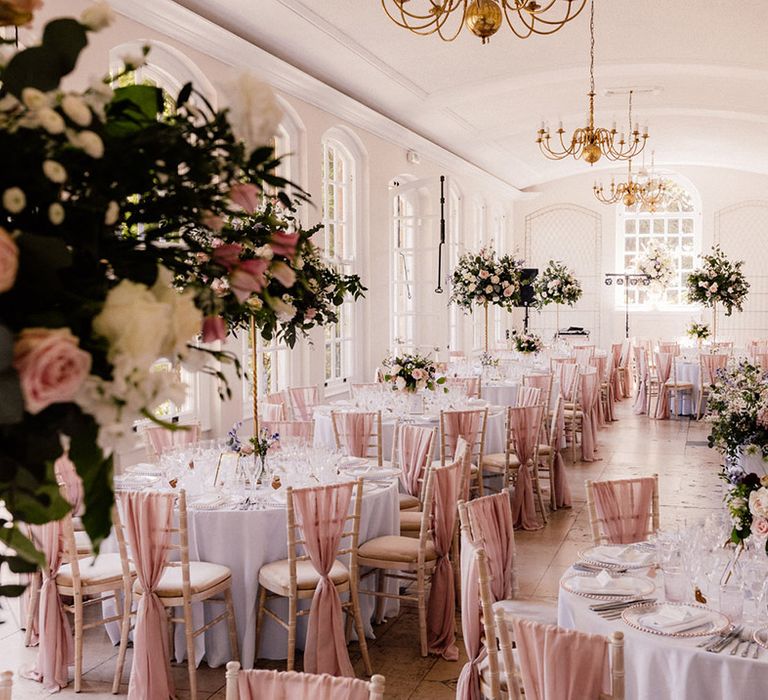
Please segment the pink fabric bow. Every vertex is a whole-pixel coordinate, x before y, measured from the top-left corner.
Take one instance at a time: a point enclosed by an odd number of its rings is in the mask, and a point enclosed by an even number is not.
[[[599,382],[597,372],[593,367],[581,374],[582,441],[582,460],[588,462],[595,461],[598,417],[598,398]]]
[[[321,577],[311,602],[304,656],[304,670],[309,673],[325,673],[351,677],[355,675],[347,650],[341,604],[338,592],[329,575],[337,554],[351,500],[354,483],[349,482],[334,485],[293,490],[292,494],[298,524],[305,542],[305,548],[312,564]]]
[[[529,462],[534,458],[541,421],[542,405],[529,406],[508,408],[508,423],[515,454],[520,462],[514,491],[512,497],[512,514],[515,527],[531,530],[539,529],[541,526],[536,518],[535,511],[533,488]]]
[[[369,412],[352,412],[334,413],[334,418],[337,422],[341,446],[348,456],[361,458],[368,456],[368,449],[373,431],[374,421],[376,414]]]
[[[655,354],[656,360],[656,367],[659,384],[659,390],[656,407],[655,419],[668,419],[670,414],[669,407],[669,390],[666,382],[670,379],[674,354],[665,352],[658,352]]]
[[[608,542],[614,544],[623,544],[637,542],[645,539],[650,530],[649,526],[652,510],[652,502],[656,479],[649,477],[641,478],[593,482],[593,493],[598,520],[602,523]]]
[[[304,421],[311,421],[313,418],[313,408],[319,401],[318,391],[316,387],[299,387],[297,388],[289,388],[288,391],[296,416]]]
[[[416,497],[420,497],[423,476],[425,469],[429,466],[425,463],[431,451],[434,434],[433,429],[410,425],[402,425],[398,428],[399,436],[397,461],[401,470],[400,483],[405,493]]]
[[[646,412],[649,372],[647,354],[645,348],[635,346],[633,349],[638,375],[638,383],[637,392],[633,407],[633,412],[638,415],[645,414]]]

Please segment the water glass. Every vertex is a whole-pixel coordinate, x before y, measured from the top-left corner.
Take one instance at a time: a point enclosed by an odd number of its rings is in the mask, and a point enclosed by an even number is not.
[[[725,584],[720,586],[719,605],[719,609],[724,615],[728,616],[732,623],[736,624],[741,620],[743,612],[744,600],[743,592],[740,586],[732,584]]]
[[[675,603],[685,602],[688,596],[689,586],[689,579],[684,570],[681,566],[673,566],[669,565],[662,569],[665,596],[666,602],[677,602]]]

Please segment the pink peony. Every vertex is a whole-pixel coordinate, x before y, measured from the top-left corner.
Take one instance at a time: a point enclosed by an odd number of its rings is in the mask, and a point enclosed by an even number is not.
[[[18,269],[18,259],[19,255],[17,246],[6,230],[0,227],[0,293],[10,290],[14,285]]]
[[[66,328],[51,329],[47,328],[28,328],[21,332],[15,344],[13,365],[19,374],[26,410],[35,415],[51,404],[72,401],[91,369],[91,355],[79,348],[79,339]]]
[[[282,262],[278,261],[271,266],[270,271],[272,277],[281,283],[284,287],[288,288],[293,286],[296,280],[296,272],[286,264]]]
[[[480,270],[479,275],[480,279],[487,279],[490,275],[490,273],[486,270]]]
[[[261,204],[260,189],[254,184],[241,183],[232,186],[230,190],[230,198],[233,204],[239,207],[245,211],[251,213],[257,210]]]
[[[752,522],[751,527],[751,531],[753,535],[760,537],[768,536],[768,519],[760,516],[754,516]]]
[[[230,270],[239,263],[239,257],[243,249],[240,244],[223,244],[213,249],[211,258],[214,262],[220,264],[228,270]]]
[[[243,261],[230,273],[229,280],[230,287],[240,303],[243,303],[251,294],[260,292],[266,285],[265,273],[269,263],[261,258]]]
[[[218,316],[208,316],[204,318],[202,333],[204,343],[207,343],[225,339],[227,331],[227,325],[225,320]]]
[[[292,258],[295,254],[299,239],[299,233],[290,234],[285,232],[277,232],[270,238],[270,244],[274,254]]]
[[[307,320],[312,320],[317,314],[317,310],[311,307],[306,310],[304,314],[304,318]]]
[[[514,287],[510,286],[507,287],[503,289],[503,296],[505,297],[509,297],[513,295],[515,290],[514,291]]]

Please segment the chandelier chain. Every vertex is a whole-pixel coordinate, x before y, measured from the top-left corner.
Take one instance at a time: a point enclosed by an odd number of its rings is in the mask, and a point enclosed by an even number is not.
[[[590,93],[594,95],[595,91],[594,67],[595,53],[595,42],[594,19],[594,0],[591,0],[590,7],[590,83]]]

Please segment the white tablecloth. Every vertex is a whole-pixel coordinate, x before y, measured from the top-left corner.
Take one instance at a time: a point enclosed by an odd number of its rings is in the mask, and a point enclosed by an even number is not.
[[[693,384],[692,400],[687,393],[682,395],[678,402],[680,415],[691,415],[695,413],[700,391],[699,386],[700,366],[698,360],[694,361],[678,361],[677,368],[677,381],[683,383],[689,383]],[[675,401],[670,397],[670,411],[675,412]],[[706,406],[704,404],[701,410],[705,410]],[[672,373],[669,378],[672,379]]]
[[[589,610],[589,605],[602,602],[578,596],[561,589],[558,598],[558,624],[562,627],[576,629],[584,632],[607,635],[614,631],[623,631],[625,639],[626,700],[764,700],[768,686],[768,651],[762,650],[758,660],[729,655],[728,650],[716,655],[695,646],[706,637],[679,639],[648,634],[631,628],[620,620],[608,621]],[[656,593],[650,596],[663,600],[663,586],[659,575]],[[574,572],[570,569],[566,576]]]
[[[210,562],[227,566],[232,572],[232,590],[242,667],[252,668],[255,651],[255,627],[257,611],[259,570],[264,564],[287,558],[287,513],[285,507],[277,507],[265,510],[188,510],[189,544],[190,560]],[[399,505],[397,481],[392,481],[385,489],[369,494],[364,492],[359,540],[361,544],[378,536],[399,534]],[[196,662],[204,658],[210,667],[219,667],[231,660],[227,624],[220,622],[196,640]],[[264,615],[258,658],[285,659],[287,654],[287,632],[268,617]],[[374,637],[370,621],[374,611],[375,599],[361,594],[360,601],[367,636]],[[186,657],[183,625],[178,625],[175,638],[176,659],[180,662]],[[307,620],[305,616],[300,618],[297,630],[297,648],[303,649]],[[287,621],[287,601],[270,602],[270,608],[276,611]],[[221,613],[222,605],[205,605],[206,621]],[[202,605],[196,605],[193,612],[196,627],[202,624]],[[398,609],[397,601],[387,600],[386,615],[395,615]],[[102,551],[116,551],[116,542],[111,538],[105,542]],[[119,630],[115,624],[108,631],[114,643],[119,639]],[[365,588],[374,586],[376,576],[371,576],[362,583]],[[309,607],[310,600],[300,601],[300,608]]]
[[[512,380],[510,381],[495,381],[482,384],[482,395],[490,404],[498,406],[512,406],[516,405],[518,389],[522,383],[519,381]],[[559,380],[554,380],[550,396],[549,408],[552,409],[560,391],[560,385]]]
[[[502,407],[494,406],[489,406],[488,420],[486,429],[485,454],[491,454],[504,452],[505,446],[505,412]],[[314,417],[315,426],[314,431],[314,445],[318,447],[334,448],[335,444],[330,412],[335,406],[330,405],[316,407]],[[382,450],[384,459],[389,460],[391,456],[394,431],[396,420],[391,416],[382,416]],[[410,415],[408,420],[415,425],[430,427],[438,427],[439,417],[424,415]],[[338,406],[339,409],[344,408],[348,410],[349,406]]]

